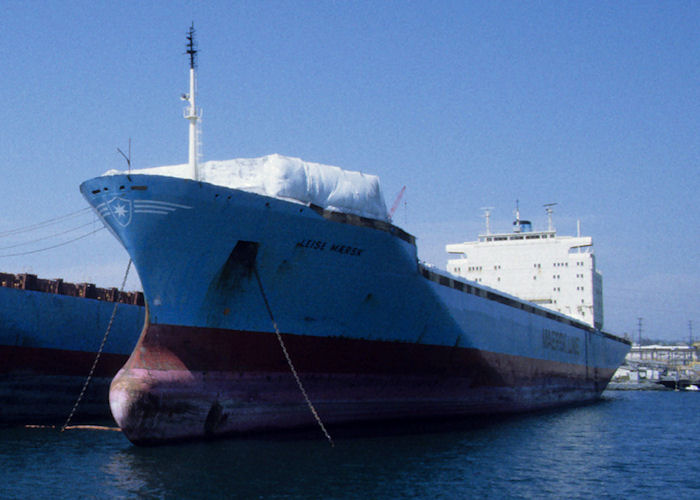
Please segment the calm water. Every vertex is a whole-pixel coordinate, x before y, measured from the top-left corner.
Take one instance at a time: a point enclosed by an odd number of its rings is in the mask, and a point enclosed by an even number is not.
[[[601,403],[567,410],[482,422],[462,422],[448,425],[416,424],[366,430],[335,430],[335,448],[330,447],[318,430],[313,433],[174,445],[156,448],[135,448],[119,432],[74,430],[62,434],[50,429],[0,429],[0,496],[8,498],[450,498],[700,498],[700,393],[674,392],[607,392]]]

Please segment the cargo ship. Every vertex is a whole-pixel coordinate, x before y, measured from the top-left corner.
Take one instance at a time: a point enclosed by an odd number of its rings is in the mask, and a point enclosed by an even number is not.
[[[88,283],[76,284],[55,280],[42,279],[32,274],[18,274],[0,273],[0,425],[21,424],[61,424],[66,419],[78,397],[89,373],[106,331],[116,302],[118,306],[112,327],[93,377],[75,415],[75,419],[110,418],[108,399],[111,380],[128,358],[135,345],[144,322],[145,311],[143,294],[139,292],[121,292],[115,288],[105,289]]]
[[[423,264],[418,259],[415,237],[390,222],[377,177],[277,155],[239,160],[199,162],[196,148],[198,111],[195,105],[194,48],[190,31],[190,91],[185,116],[190,122],[189,163],[120,173],[111,171],[80,185],[83,196],[132,257],[142,283],[147,305],[145,326],[133,353],[112,382],[109,399],[113,416],[127,438],[136,444],[154,444],[183,439],[209,438],[244,432],[316,425],[307,401],[327,425],[407,418],[432,418],[529,411],[597,400],[629,349],[629,342],[576,319]]]

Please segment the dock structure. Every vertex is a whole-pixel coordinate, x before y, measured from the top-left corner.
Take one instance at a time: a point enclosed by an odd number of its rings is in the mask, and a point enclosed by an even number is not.
[[[682,388],[692,385],[697,385],[700,380],[700,341],[687,345],[644,345],[634,344],[625,359],[624,363],[616,372],[612,379],[614,383],[624,383],[641,384],[651,382]],[[665,384],[665,382],[675,382],[675,384]]]

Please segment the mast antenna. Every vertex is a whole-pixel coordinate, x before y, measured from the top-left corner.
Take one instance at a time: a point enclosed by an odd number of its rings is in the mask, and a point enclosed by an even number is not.
[[[690,320],[688,321],[689,333],[689,346],[692,347],[693,345],[693,339],[692,324],[692,320]]]
[[[195,73],[196,65],[196,56],[198,52],[196,45],[194,24],[192,23],[187,35],[187,39],[186,52],[189,56],[190,62],[189,77],[189,94],[183,94],[182,99],[188,102],[189,106],[184,111],[184,117],[190,122],[189,127],[189,159],[190,175],[193,180],[199,180],[198,163],[198,147],[199,141],[197,124],[200,119],[200,113],[196,106],[195,98],[196,94],[196,77]]]
[[[194,36],[195,35],[194,24],[192,23],[187,35],[187,40],[188,40],[186,53],[190,56],[190,69],[196,69],[196,56],[197,52],[195,39]]]
[[[516,219],[513,223],[514,228],[514,232],[519,233],[521,232],[520,214],[519,207],[519,199],[516,199],[516,206],[515,215]]]
[[[548,221],[548,232],[550,232],[554,231],[552,216],[553,212],[553,207],[557,205],[557,203],[548,203],[544,205],[546,213],[547,213]]]
[[[494,208],[495,207],[482,207],[481,210],[484,211],[485,222],[486,226],[486,235],[490,235],[491,234],[490,227],[490,217],[491,213]]]
[[[121,149],[117,147],[117,151],[123,156],[127,163],[128,167],[128,174],[130,174],[131,164],[131,138],[129,138],[128,145],[128,155],[124,153]]]

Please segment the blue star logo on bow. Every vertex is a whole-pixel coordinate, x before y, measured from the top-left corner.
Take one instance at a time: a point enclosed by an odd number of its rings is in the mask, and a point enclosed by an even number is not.
[[[132,213],[133,213],[131,200],[120,197],[115,197],[106,204],[110,213],[119,225],[124,227],[130,224],[132,217]]]

